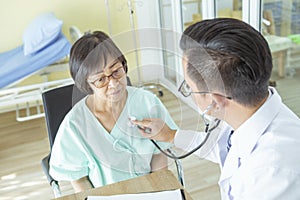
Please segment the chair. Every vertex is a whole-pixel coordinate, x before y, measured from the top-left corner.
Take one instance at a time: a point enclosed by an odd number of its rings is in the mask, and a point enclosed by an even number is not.
[[[64,117],[72,107],[76,103],[86,95],[82,93],[73,85],[69,85],[49,90],[42,93],[42,98],[44,107],[45,117],[47,128],[50,147],[52,149],[57,131]],[[51,151],[47,156],[42,159],[42,168],[47,177],[48,181],[52,187],[55,197],[61,196],[61,194],[58,182],[51,177],[49,173],[49,162]]]
[[[44,106],[45,117],[50,145],[50,150],[54,143],[55,137],[59,127],[64,117],[72,107],[74,105],[86,95],[79,91],[79,89],[73,84],[49,90],[42,93],[43,104]],[[54,193],[55,197],[60,197],[61,193],[60,188],[58,182],[51,177],[49,173],[49,160],[51,155],[51,151],[47,156],[43,158],[41,162],[42,168],[47,177],[48,181],[51,186]],[[175,162],[178,174],[178,178],[180,183],[184,186],[183,172],[181,164],[179,160],[176,160]],[[128,86],[132,84],[127,76]]]

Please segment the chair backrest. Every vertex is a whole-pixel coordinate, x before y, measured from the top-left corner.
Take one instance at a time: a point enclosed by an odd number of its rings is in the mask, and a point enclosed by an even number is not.
[[[50,144],[50,148],[52,148],[56,134],[61,123],[65,116],[69,111],[72,107],[76,103],[86,95],[79,91],[79,89],[73,84],[71,85],[64,86],[57,88],[53,89],[45,92],[43,92],[42,96],[44,108],[46,124],[47,124],[48,135]]]

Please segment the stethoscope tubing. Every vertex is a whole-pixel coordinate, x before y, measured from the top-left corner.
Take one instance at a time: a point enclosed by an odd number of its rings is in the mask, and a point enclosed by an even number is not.
[[[208,123],[204,124],[206,125],[205,130],[206,135],[203,141],[196,147],[189,152],[183,155],[179,156],[175,156],[169,149],[167,151],[170,153],[167,153],[163,150],[161,148],[152,138],[151,141],[165,156],[166,156],[172,159],[177,160],[185,158],[189,156],[195,152],[196,151],[200,149],[207,141],[212,131],[217,128],[220,122],[220,120],[218,119],[216,119],[214,124],[213,127],[210,128]]]

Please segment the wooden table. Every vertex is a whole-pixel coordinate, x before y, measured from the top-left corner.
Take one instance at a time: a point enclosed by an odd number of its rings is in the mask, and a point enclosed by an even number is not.
[[[110,195],[123,194],[127,194],[131,193],[132,194],[144,192],[150,192],[167,190],[171,190],[181,188],[183,188],[171,171],[167,170],[163,170],[135,178],[111,184],[101,187],[88,190],[78,193],[57,198],[55,200],[84,200],[87,196],[92,195]],[[188,200],[192,200],[191,196],[185,191],[186,199]]]

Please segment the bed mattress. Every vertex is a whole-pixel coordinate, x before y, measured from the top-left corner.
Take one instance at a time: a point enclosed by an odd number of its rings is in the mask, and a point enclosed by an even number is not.
[[[71,45],[64,35],[61,33],[57,40],[56,40],[50,44],[34,54],[25,56],[23,50],[24,46],[23,45],[9,51],[0,54],[0,88],[10,85],[15,82],[34,73],[43,68],[51,64],[52,64],[68,55],[70,51]]]

